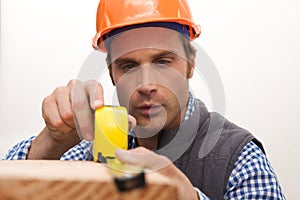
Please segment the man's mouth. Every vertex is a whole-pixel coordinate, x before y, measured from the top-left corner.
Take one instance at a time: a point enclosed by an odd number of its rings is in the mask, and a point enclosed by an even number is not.
[[[158,114],[162,111],[163,107],[163,106],[159,104],[158,104],[147,103],[143,104],[137,107],[138,112],[143,115],[152,116],[154,116]]]

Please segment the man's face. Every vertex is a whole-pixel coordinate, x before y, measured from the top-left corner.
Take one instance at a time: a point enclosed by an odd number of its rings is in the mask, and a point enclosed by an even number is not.
[[[130,114],[137,118],[137,123],[142,129],[150,131],[154,134],[163,129],[172,129],[178,127],[185,112],[187,107],[189,86],[188,79],[193,75],[193,57],[187,61],[183,45],[183,41],[178,32],[172,30],[161,28],[140,28],[124,32],[113,39],[110,45],[111,60],[110,71],[111,77],[117,88],[120,105],[127,107]]]

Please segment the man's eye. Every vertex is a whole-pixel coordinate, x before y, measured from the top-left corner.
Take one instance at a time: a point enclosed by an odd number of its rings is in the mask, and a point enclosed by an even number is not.
[[[157,64],[166,65],[170,64],[172,62],[170,60],[162,59],[163,60],[159,60],[156,62]]]
[[[119,67],[122,68],[120,69],[127,71],[135,68],[136,66],[136,64],[125,64]]]

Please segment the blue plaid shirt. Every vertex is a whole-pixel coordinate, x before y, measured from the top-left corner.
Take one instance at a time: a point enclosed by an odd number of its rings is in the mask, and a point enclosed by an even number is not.
[[[228,181],[225,194],[224,195],[224,199],[285,199],[275,173],[265,155],[257,145],[251,141],[243,148],[234,166]],[[92,143],[84,140],[83,141],[66,152],[61,158],[61,160],[91,160],[92,158],[91,151]],[[32,137],[17,144],[8,152],[4,159],[9,160],[17,160],[26,159],[31,144],[35,136]],[[191,115],[194,110],[195,100],[192,94],[190,93],[188,108],[184,120],[187,120]],[[129,136],[129,148],[135,148],[136,144],[133,132]],[[197,188],[195,188],[197,191],[201,200],[210,200],[207,196]]]

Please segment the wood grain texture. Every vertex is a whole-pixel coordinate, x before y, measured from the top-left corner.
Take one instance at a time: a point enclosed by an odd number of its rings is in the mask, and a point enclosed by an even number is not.
[[[124,200],[141,199],[150,200],[155,199],[162,200],[177,199],[177,191],[171,180],[166,177],[154,172],[146,174],[147,187],[126,192],[120,193],[117,189],[107,167],[101,164],[88,161],[36,161],[28,160],[26,161],[0,161],[0,199],[3,200],[74,200],[97,200],[101,199],[118,200]]]

